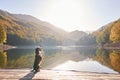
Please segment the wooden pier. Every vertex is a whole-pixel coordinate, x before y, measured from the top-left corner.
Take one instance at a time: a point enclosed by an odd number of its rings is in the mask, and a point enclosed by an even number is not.
[[[49,69],[43,70],[43,69],[39,72],[35,74],[33,73],[35,72],[31,72],[30,69],[0,69],[0,80],[120,80],[120,74],[112,74],[102,73],[88,72],[72,71],[67,70],[65,71],[61,70],[57,70]]]

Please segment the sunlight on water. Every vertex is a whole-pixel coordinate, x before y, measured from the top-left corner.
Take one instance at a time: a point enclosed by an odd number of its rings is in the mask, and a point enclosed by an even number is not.
[[[114,71],[113,70],[106,67],[102,65],[96,61],[91,60],[87,61],[81,61],[77,62],[69,60],[70,61],[67,61],[64,63],[60,65],[53,68],[53,69],[62,70],[71,70],[84,71],[96,72],[100,72],[109,73],[107,72],[112,73],[118,73]]]

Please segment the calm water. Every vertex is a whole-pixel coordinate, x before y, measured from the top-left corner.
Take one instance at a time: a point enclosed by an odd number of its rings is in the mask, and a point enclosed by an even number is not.
[[[112,50],[108,51],[108,50],[101,49],[97,49],[76,47],[43,47],[45,55],[44,60],[42,64],[42,68],[45,69],[50,69],[67,70],[72,70],[85,71],[96,72],[113,73],[120,73],[120,51]],[[24,49],[20,48],[21,49],[13,49],[6,51],[0,51],[0,68],[32,68],[34,60],[34,54],[35,56],[34,49],[35,48],[28,48]]]

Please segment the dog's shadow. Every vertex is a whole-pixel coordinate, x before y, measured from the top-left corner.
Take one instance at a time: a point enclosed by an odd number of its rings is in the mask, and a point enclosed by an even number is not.
[[[33,72],[29,72],[28,74],[18,80],[32,80],[32,79],[35,75],[35,73]]]

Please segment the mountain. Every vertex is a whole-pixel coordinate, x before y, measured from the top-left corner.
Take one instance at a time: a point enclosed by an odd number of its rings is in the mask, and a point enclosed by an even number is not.
[[[63,42],[63,45],[76,45],[76,41],[77,42],[81,39],[87,36],[88,34],[85,32],[77,30],[74,31],[70,32],[69,32],[67,36]]]
[[[22,14],[13,14],[6,11],[0,10],[0,26],[4,27],[6,31],[7,37],[7,44],[12,45],[48,45],[77,45],[89,45],[96,44],[97,41],[97,44],[101,44],[112,43],[112,42],[115,43],[117,42],[118,44],[120,41],[120,35],[119,37],[120,31],[120,19],[117,20],[109,23],[107,25],[103,26],[97,30],[92,33],[88,33],[81,31],[75,30],[77,31],[67,32],[47,22],[43,21],[40,20],[30,15]]]
[[[69,34],[65,31],[47,22],[43,21],[40,20],[32,16],[23,14],[13,14],[6,11],[0,10],[0,25],[1,25],[6,29],[7,37],[7,44],[14,45],[24,45],[39,44],[49,45],[53,44],[51,45],[57,45],[62,43],[60,42],[64,40],[66,35],[67,35]]]
[[[83,37],[89,35],[87,33],[82,31],[76,30],[74,31],[73,31],[69,33],[70,37],[74,39],[74,40],[78,40]]]

